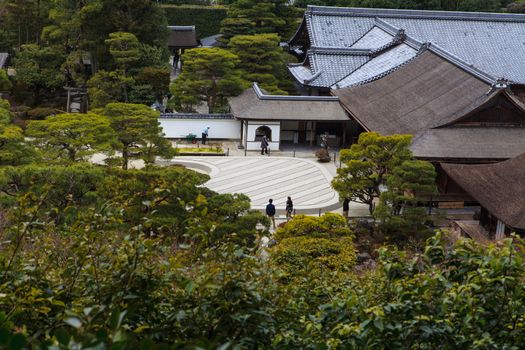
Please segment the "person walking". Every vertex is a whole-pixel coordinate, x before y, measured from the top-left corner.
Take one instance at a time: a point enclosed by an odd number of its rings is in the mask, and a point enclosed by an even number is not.
[[[273,226],[274,231],[276,228],[275,219],[276,209],[274,205],[271,203],[273,203],[273,199],[269,199],[269,202],[266,207],[266,212],[267,216],[271,219]]]
[[[208,126],[204,128],[202,132],[202,143],[203,145],[207,143],[206,142],[208,135],[210,127]]]
[[[345,198],[343,204],[343,215],[347,220],[349,213],[349,204],[350,200],[347,198]]]
[[[287,197],[286,206],[286,215],[287,221],[291,219],[293,210],[293,202],[290,196]]]
[[[269,144],[268,139],[266,135],[264,135],[261,142],[261,155],[265,154],[264,153],[268,154],[268,146]]]

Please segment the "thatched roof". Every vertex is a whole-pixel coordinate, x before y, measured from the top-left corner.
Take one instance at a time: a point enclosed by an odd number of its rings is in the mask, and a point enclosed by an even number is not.
[[[456,159],[461,160],[483,160],[500,161],[515,157],[525,152],[525,128],[521,127],[483,127],[476,126],[472,127],[452,127],[432,129],[426,131],[416,136],[413,140],[411,149],[415,157],[430,160]]]
[[[253,87],[244,91],[240,96],[235,97],[230,100],[231,113],[238,119],[255,120],[276,120],[329,121],[346,121],[350,120],[347,114],[341,106],[337,97],[327,96],[283,96],[267,95],[262,92],[256,83]]]
[[[169,32],[167,46],[171,48],[190,48],[197,47],[199,44],[196,33],[195,26],[168,26]]]
[[[468,193],[485,208],[492,214],[508,226],[518,229],[525,229],[525,154],[506,161],[494,164],[472,165],[449,164],[443,163],[441,165],[445,172]]]
[[[365,129],[378,132],[385,135],[396,134],[416,134],[431,128],[446,124],[460,117],[483,104],[491,97],[486,94],[492,89],[488,83],[458,67],[458,66],[430,51],[426,51],[408,63],[392,73],[380,79],[367,84],[333,91],[334,95],[338,96],[345,108]]]

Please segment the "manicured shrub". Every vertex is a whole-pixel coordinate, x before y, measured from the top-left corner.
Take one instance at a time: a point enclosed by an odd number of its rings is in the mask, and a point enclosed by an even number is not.
[[[323,269],[346,272],[351,270],[354,266],[356,261],[356,256],[352,237],[344,237],[337,239],[320,238],[319,237],[293,237],[284,239],[277,245],[271,249],[271,260],[277,266],[290,273],[295,273],[301,271],[307,271]]]
[[[40,120],[44,119],[49,116],[57,114],[57,110],[53,108],[43,107],[39,107],[29,110],[27,113],[28,118],[32,120]]]
[[[333,238],[352,235],[352,231],[348,227],[345,218],[339,214],[331,213],[326,213],[320,217],[300,215],[295,216],[294,218],[281,228],[278,229],[275,234],[275,238],[278,240],[291,237],[304,236],[320,238]]]

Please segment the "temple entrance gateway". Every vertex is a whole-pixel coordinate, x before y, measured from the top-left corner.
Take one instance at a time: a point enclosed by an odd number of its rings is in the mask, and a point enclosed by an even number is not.
[[[261,126],[256,129],[255,137],[255,141],[259,141],[258,142],[262,141],[263,137],[266,136],[269,142],[270,141],[272,140],[272,131],[270,127],[263,125],[265,126]]]
[[[280,133],[280,122],[267,120],[268,121],[256,121],[242,120],[242,136],[241,145],[248,150],[260,150],[262,138],[265,134],[269,140],[269,150],[278,150],[280,147],[280,141],[279,137]]]

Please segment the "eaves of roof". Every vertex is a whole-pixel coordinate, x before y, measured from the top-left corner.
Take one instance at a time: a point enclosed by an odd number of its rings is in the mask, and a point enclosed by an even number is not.
[[[311,15],[350,16],[357,17],[361,16],[370,17],[416,18],[427,19],[451,19],[469,21],[474,21],[478,20],[485,21],[521,22],[525,22],[525,14],[494,13],[484,12],[470,12],[448,11],[409,10],[399,9],[358,8],[340,7],[335,7],[308,5],[306,12]]]

